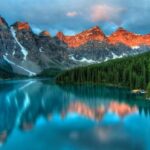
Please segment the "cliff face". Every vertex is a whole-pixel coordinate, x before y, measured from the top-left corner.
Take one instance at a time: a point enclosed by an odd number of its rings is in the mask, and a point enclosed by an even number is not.
[[[13,70],[13,72],[20,74],[30,75],[34,75],[40,72],[45,69],[50,68],[55,68],[62,69],[71,68],[76,66],[85,65],[93,63],[98,63],[112,59],[119,58],[125,56],[133,55],[145,52],[150,50],[150,34],[144,35],[139,35],[129,32],[122,28],[120,28],[110,36],[106,36],[101,29],[97,26],[82,32],[73,36],[65,36],[61,31],[55,36],[57,37],[52,37],[48,31],[43,31],[39,34],[35,34],[30,26],[27,22],[17,22],[10,26],[7,23],[4,18],[0,17],[0,63],[0,68],[8,68],[8,70]],[[6,65],[7,63],[7,67],[3,67]]]
[[[150,46],[150,34],[143,35],[139,35],[128,31],[122,28],[117,29],[117,31],[116,31],[109,36],[107,38],[106,36],[99,27],[98,28],[97,26],[90,29],[73,36],[66,36],[61,32],[58,33],[57,36],[59,39],[68,45],[68,47],[73,48],[77,48],[89,42],[90,41],[107,42],[109,43],[107,44],[111,44],[115,45],[121,43],[132,48],[137,47],[142,45],[149,46]]]
[[[43,31],[39,34],[40,36],[51,37],[50,33],[47,31]]]
[[[12,71],[19,74],[30,75],[34,75],[40,72],[44,69],[52,67],[64,68],[66,64],[65,64],[68,58],[68,56],[66,50],[55,42],[52,42],[52,38],[51,38],[49,33],[46,31],[41,32],[39,35],[35,34],[29,24],[25,22],[17,22],[10,26],[7,23],[4,18],[0,17],[0,55],[1,59],[0,64],[0,68],[4,68],[5,64],[9,64],[8,71],[12,67],[11,71]]]
[[[108,37],[108,42],[112,44],[115,44],[122,43],[130,47],[134,47],[132,48],[137,47],[143,45],[145,45],[150,46],[150,34],[144,35],[140,35],[130,32],[129,32],[126,30],[122,28],[119,28],[118,30]]]
[[[62,41],[68,45],[68,47],[72,48],[76,48],[82,45],[83,45],[88,42],[93,40],[98,41],[104,41],[106,40],[106,36],[104,34],[98,26],[97,26],[95,27],[94,27],[88,30],[82,32],[76,35],[72,36],[66,36],[61,32],[60,31],[57,35],[58,39],[62,40]]]
[[[17,30],[30,30],[30,27],[28,23],[26,22],[16,22],[14,25]]]
[[[12,55],[13,51],[14,50],[18,50],[19,48],[16,44],[11,33],[10,28],[4,18],[0,17],[0,56],[3,56],[4,54],[6,55],[11,53]]]

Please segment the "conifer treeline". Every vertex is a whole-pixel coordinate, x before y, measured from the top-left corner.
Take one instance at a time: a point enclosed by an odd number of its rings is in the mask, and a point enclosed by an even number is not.
[[[99,64],[92,65],[85,67],[80,67],[70,70],[68,70],[62,73],[58,76],[57,75],[56,81],[60,83],[91,83],[110,84],[120,86],[124,86],[132,88],[130,89],[137,88],[142,88],[146,89],[148,84],[150,81],[150,52],[142,54],[136,56],[132,56],[124,58],[112,60]]]

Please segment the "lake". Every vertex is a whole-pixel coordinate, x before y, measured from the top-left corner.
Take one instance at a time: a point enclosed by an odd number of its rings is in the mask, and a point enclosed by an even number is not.
[[[41,80],[37,79],[30,79],[26,80],[0,81],[0,150],[75,150],[146,150],[150,150],[150,101],[144,99],[144,96],[140,95],[131,94],[130,90],[123,88],[110,87],[94,85],[56,85],[53,81],[46,79]]]

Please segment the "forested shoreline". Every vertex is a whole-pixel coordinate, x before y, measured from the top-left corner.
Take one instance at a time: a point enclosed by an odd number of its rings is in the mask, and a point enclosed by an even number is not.
[[[146,53],[135,56],[132,56],[118,59],[112,60],[99,64],[90,65],[85,67],[80,67],[65,71],[57,76],[56,78],[56,82],[59,83],[90,83],[103,84],[121,86],[128,87],[132,89],[135,88],[146,89],[148,85],[150,82],[150,51]]]

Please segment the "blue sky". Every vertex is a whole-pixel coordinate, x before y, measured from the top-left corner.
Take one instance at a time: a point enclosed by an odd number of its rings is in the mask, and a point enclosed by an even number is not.
[[[29,22],[32,27],[33,27],[34,31],[39,32],[42,30],[48,30],[54,36],[58,31],[62,31],[66,34],[74,34],[91,27],[97,25],[107,34],[109,34],[115,30],[119,27],[124,27],[130,31],[142,34],[150,33],[150,0],[0,0],[0,15],[4,17],[10,25],[16,21],[25,21]]]

